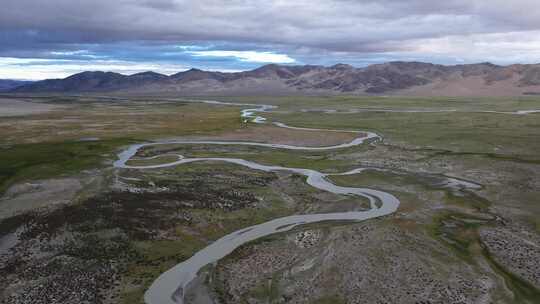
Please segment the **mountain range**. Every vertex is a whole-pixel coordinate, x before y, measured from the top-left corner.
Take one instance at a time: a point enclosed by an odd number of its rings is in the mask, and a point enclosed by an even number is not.
[[[146,72],[130,75],[108,72],[82,72],[63,79],[52,79],[34,82],[15,87],[10,91],[16,93],[52,93],[112,92],[141,94],[216,95],[253,95],[340,94],[361,95],[368,94],[432,96],[511,96],[533,94],[540,94],[540,64],[519,64],[504,66],[487,63],[456,65],[443,65],[419,62],[391,62],[358,68],[343,63],[327,67],[314,65],[295,66],[270,64],[250,71],[229,73],[191,69],[168,76],[153,72]]]
[[[31,81],[12,80],[10,79],[0,79],[0,92],[13,90],[14,89],[20,86],[32,83]]]

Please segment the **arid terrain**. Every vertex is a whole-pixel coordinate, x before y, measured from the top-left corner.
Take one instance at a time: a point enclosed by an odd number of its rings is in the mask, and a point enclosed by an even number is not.
[[[487,63],[456,65],[444,65],[420,62],[389,62],[382,64],[375,64],[360,68],[345,64],[337,64],[329,67],[314,65],[285,65],[269,64],[250,71],[229,73],[192,69],[176,73],[169,76],[153,72],[145,72],[128,75],[118,73],[96,71],[79,73],[63,79],[50,79],[29,83],[22,83],[7,90],[16,93],[48,93],[108,92],[137,94],[197,96],[234,96],[335,95],[339,94],[360,95],[437,96],[516,96],[540,94],[540,64],[519,64],[504,66]]]
[[[161,274],[230,235],[250,234],[247,228],[295,215],[364,213],[384,207],[385,201],[366,196],[332,192],[313,186],[309,177],[318,171],[326,183],[349,189],[370,189],[400,200],[397,210],[364,220],[333,219],[282,227],[275,233],[243,243],[221,259],[202,268],[183,290],[183,303],[540,303],[540,100],[534,96],[510,97],[362,97],[356,96],[304,97],[215,97],[185,98],[165,96],[117,95],[7,94],[0,96],[0,303],[144,303],[144,294]],[[121,152],[144,142],[120,167]],[[492,66],[488,74],[496,84],[511,78],[496,75]],[[274,168],[270,170],[257,170],[232,159]],[[525,68],[513,67],[520,73],[532,77]],[[451,85],[445,84],[439,88],[454,91]],[[296,172],[282,168],[309,170]],[[431,88],[440,84],[424,83]],[[421,86],[406,90],[422,90]]]

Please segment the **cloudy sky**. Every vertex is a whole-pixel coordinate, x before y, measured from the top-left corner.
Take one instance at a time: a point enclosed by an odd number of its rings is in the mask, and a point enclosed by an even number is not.
[[[108,70],[128,74],[149,70],[169,74],[193,67],[210,70],[231,71],[251,69],[267,63],[331,65],[337,63],[347,63],[356,66],[395,60],[411,60],[450,64],[490,61],[499,64],[540,62],[540,0],[534,0],[328,0],[108,0],[2,0],[0,14],[0,78],[25,79],[59,78],[85,70]]]

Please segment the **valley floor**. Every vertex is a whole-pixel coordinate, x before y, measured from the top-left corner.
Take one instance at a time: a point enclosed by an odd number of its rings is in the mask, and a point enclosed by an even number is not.
[[[343,172],[360,167],[367,168],[357,174],[327,177],[338,186],[374,188],[394,195],[402,202],[394,214],[361,222],[325,222],[301,226],[245,244],[216,264],[203,268],[184,296],[187,303],[540,303],[540,112],[540,98],[520,98],[292,97],[216,98],[225,102],[268,104],[279,106],[265,113],[266,124],[245,123],[238,113],[246,107],[199,103],[180,98],[110,96],[0,96],[0,303],[143,303],[143,294],[159,275],[230,232],[288,215],[367,210],[370,201],[347,195],[338,195],[310,187],[303,176],[286,172],[264,172],[218,161],[194,163],[148,170],[113,168],[118,153],[132,144],[162,139],[247,141],[291,145],[320,146],[335,145],[351,141],[357,133],[286,129],[270,124],[276,120],[295,127],[366,131],[378,133],[383,139],[343,149],[299,151],[250,146],[183,145],[179,144],[152,146],[141,150],[130,164],[151,165],[176,161],[176,153],[188,157],[226,157],[250,160],[261,164],[312,169],[327,173]]]

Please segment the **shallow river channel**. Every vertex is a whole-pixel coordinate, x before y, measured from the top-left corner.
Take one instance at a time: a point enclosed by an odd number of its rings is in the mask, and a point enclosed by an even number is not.
[[[189,285],[196,277],[200,269],[207,265],[215,262],[229,254],[241,245],[272,234],[288,231],[299,225],[327,221],[361,221],[390,214],[396,211],[400,203],[398,199],[391,194],[373,189],[337,186],[325,178],[330,175],[339,175],[356,174],[362,171],[362,167],[343,173],[326,174],[310,169],[263,165],[242,159],[230,158],[185,158],[181,155],[176,155],[178,159],[172,162],[154,165],[140,166],[127,165],[129,161],[133,159],[139,150],[148,146],[175,144],[243,145],[264,147],[276,149],[305,150],[328,150],[344,148],[362,144],[368,140],[379,139],[378,135],[370,132],[312,129],[291,127],[279,122],[273,123],[279,127],[317,131],[338,132],[353,132],[358,133],[358,137],[351,142],[333,146],[317,147],[310,147],[251,142],[213,141],[192,141],[170,140],[133,145],[119,154],[119,158],[113,165],[118,168],[143,169],[162,168],[203,161],[222,161],[236,164],[256,170],[271,172],[278,171],[288,171],[306,176],[306,182],[313,187],[336,194],[353,195],[366,198],[371,202],[369,210],[331,213],[294,215],[275,219],[258,225],[244,228],[220,238],[185,261],[177,265],[160,275],[145,293],[145,302],[149,304],[183,304],[184,296]],[[202,101],[211,104],[218,104],[250,107],[241,111],[241,115],[244,120],[259,123],[266,123],[266,118],[255,114],[270,110],[276,107],[268,105],[237,104],[209,101]],[[171,154],[165,154],[152,157],[157,158]]]

